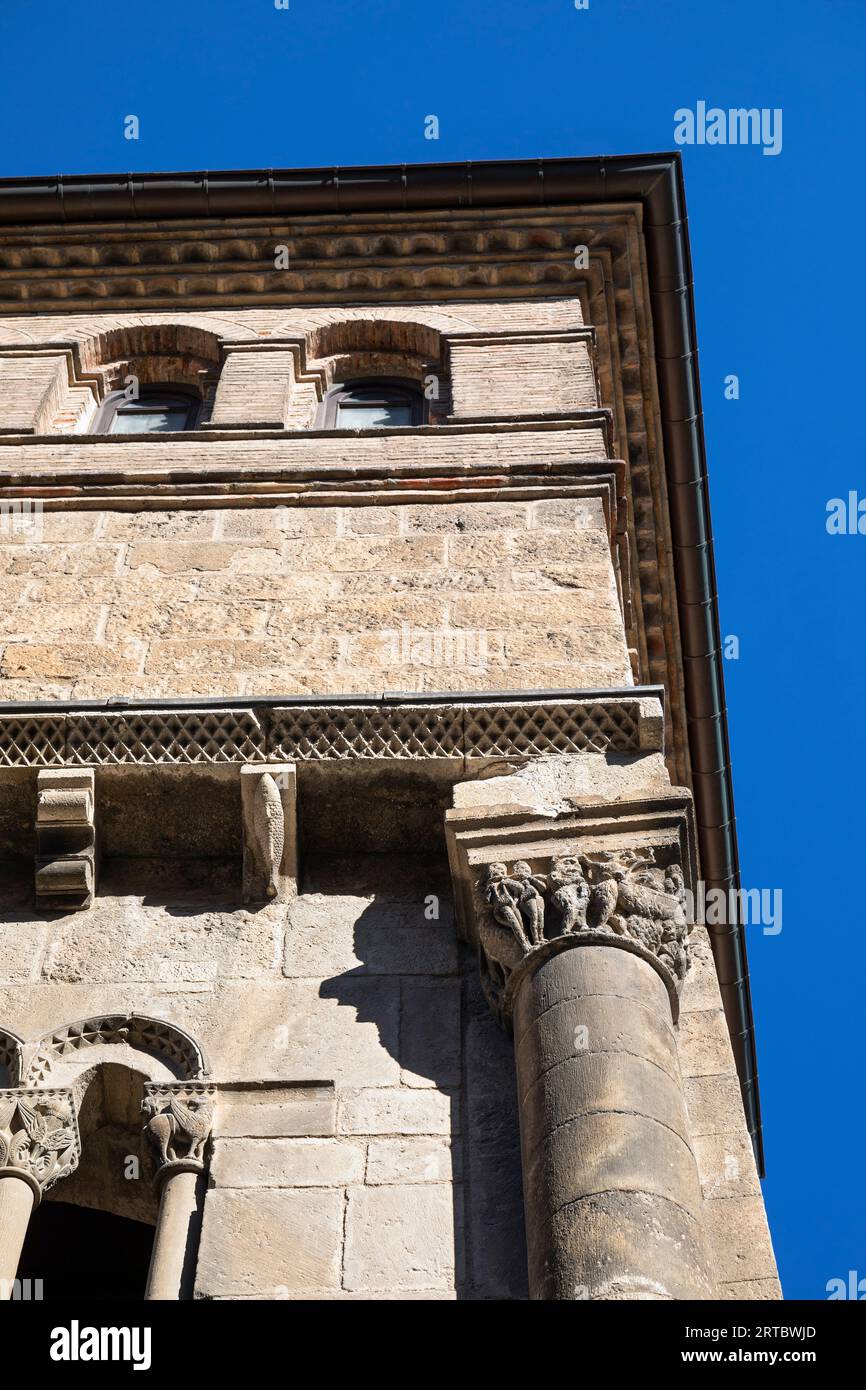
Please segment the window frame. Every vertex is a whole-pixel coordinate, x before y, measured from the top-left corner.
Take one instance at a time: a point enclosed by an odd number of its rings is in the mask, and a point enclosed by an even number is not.
[[[413,428],[427,422],[426,401],[419,383],[411,379],[395,377],[372,376],[351,379],[333,386],[326,395],[320,407],[318,427],[322,429],[345,429],[354,433],[358,427],[342,426],[338,423],[339,408],[342,403],[351,403],[349,398],[362,392],[372,397],[367,403],[372,405],[397,403],[396,398],[402,396],[401,404],[409,404],[412,417],[408,425],[377,425],[373,429]],[[377,400],[373,394],[378,388],[382,388],[381,400]]]
[[[159,402],[169,409],[185,405],[187,412],[186,422],[181,430],[164,431],[143,431],[139,434],[174,434],[188,432],[196,428],[202,412],[203,400],[202,395],[192,388],[171,383],[148,383],[139,387],[138,399],[130,400],[122,389],[111,392],[103,401],[94,420],[91,432],[119,438],[136,437],[138,432],[113,434],[112,425],[121,409],[134,414],[139,407],[141,414],[147,413],[148,402],[153,410]]]

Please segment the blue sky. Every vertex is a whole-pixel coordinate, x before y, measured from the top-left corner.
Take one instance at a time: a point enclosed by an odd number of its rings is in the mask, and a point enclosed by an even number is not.
[[[858,893],[840,892],[844,874],[862,877],[865,761],[863,609],[866,536],[830,536],[825,527],[827,500],[866,488],[862,439],[849,431],[863,383],[864,68],[866,20],[864,0],[594,0],[581,12],[571,0],[437,0],[292,0],[286,12],[269,0],[156,0],[99,10],[27,0],[3,0],[0,23],[4,73],[0,128],[0,173],[6,175],[339,164],[625,153],[673,149],[674,111],[697,104],[783,109],[783,148],[775,158],[752,146],[693,146],[684,150],[723,631],[738,636],[741,655],[726,668],[744,885],[783,890],[783,932],[773,937],[749,928],[768,1168],[765,1193],[786,1296],[823,1299],[827,1280],[865,1269],[863,1162],[862,1000],[866,933]],[[127,114],[140,117],[139,142],[122,137]],[[440,140],[424,139],[424,118],[439,117]],[[739,377],[740,399],[725,400],[724,379]]]

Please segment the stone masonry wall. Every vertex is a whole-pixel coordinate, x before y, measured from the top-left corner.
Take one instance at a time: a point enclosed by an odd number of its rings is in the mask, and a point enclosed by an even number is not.
[[[620,686],[632,682],[601,501],[589,498],[532,502],[179,511],[45,513],[42,542],[7,537],[0,549],[0,698],[12,700],[65,697],[272,694]]]
[[[195,865],[164,865],[155,880],[153,866],[116,860],[91,911],[48,922],[29,908],[29,877],[5,866],[0,889],[0,1022],[29,1038],[95,1012],[134,1010],[171,1019],[199,1039],[220,1082],[327,1083],[312,1100],[274,1108],[264,1126],[230,1119],[217,1131],[199,1263],[198,1294],[216,1298],[525,1297],[519,1149],[510,1040],[496,1028],[481,994],[475,961],[456,941],[446,868],[442,857],[375,855],[309,863],[304,894],[293,905],[246,910],[214,886],[227,880],[203,863],[198,868],[205,889],[195,888]],[[428,916],[432,894],[439,916]]]

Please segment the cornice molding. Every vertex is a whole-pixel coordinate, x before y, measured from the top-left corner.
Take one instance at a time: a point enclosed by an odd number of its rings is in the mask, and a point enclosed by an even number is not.
[[[664,721],[659,689],[638,687],[631,693],[576,696],[565,692],[496,699],[453,696],[435,703],[422,696],[395,696],[377,701],[348,695],[339,701],[251,701],[247,705],[187,702],[118,708],[103,706],[0,707],[0,767],[66,767],[203,765],[362,759],[466,762],[483,758],[510,759],[579,752],[637,753],[663,750]]]

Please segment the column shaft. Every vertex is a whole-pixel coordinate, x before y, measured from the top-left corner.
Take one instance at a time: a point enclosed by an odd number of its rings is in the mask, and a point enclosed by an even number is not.
[[[539,961],[519,985],[513,1016],[525,1195],[530,1293],[533,1299],[698,1299],[712,1297],[702,1223],[702,1199],[683,1098],[669,996],[663,980],[646,959],[617,946],[576,945]]]
[[[0,1178],[0,1300],[10,1300],[30,1217],[34,1206],[34,1191],[32,1185],[22,1178],[6,1172]]]
[[[193,1294],[200,1227],[204,1180],[200,1171],[181,1170],[168,1175],[163,1179],[159,1211],[145,1297],[150,1301],[177,1301],[191,1298]]]

